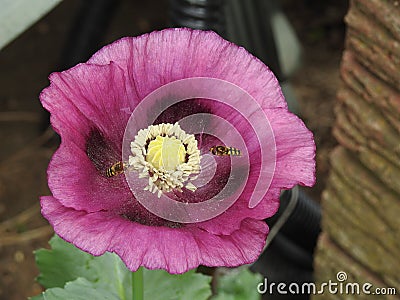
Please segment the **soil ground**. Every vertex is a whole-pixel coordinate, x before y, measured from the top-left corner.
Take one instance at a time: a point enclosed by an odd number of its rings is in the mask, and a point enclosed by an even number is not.
[[[76,0],[65,1],[0,52],[0,136],[3,141],[0,152],[0,300],[13,300],[22,299],[39,293],[42,287],[33,280],[38,273],[34,260],[33,251],[41,247],[47,247],[47,242],[53,231],[41,216],[38,203],[39,196],[49,194],[46,178],[46,168],[52,154],[57,147],[58,140],[51,130],[47,129],[47,117],[40,105],[38,95],[42,89],[48,85],[47,77],[50,72],[59,70],[62,63],[62,53],[80,1]],[[282,2],[286,13],[295,27],[304,48],[303,64],[291,80],[299,102],[302,118],[314,133],[317,146],[318,181],[315,187],[307,192],[318,201],[329,169],[328,155],[335,143],[330,131],[334,120],[333,109],[335,94],[339,84],[339,64],[343,46],[344,30],[343,18],[347,8],[347,1],[325,1],[309,0],[301,1],[287,0]],[[121,0],[119,5],[107,30],[103,45],[123,36],[136,35],[166,26],[167,16],[167,1],[150,1],[146,3],[130,0]]]

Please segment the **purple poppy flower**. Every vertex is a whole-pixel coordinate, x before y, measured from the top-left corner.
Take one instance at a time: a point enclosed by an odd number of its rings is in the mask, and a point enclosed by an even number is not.
[[[123,38],[101,49],[88,61],[63,72],[50,74],[50,86],[43,90],[40,97],[42,104],[51,114],[51,124],[62,140],[48,167],[48,181],[52,196],[41,197],[42,213],[48,220],[58,235],[81,249],[94,255],[100,255],[107,251],[114,252],[120,256],[130,270],[134,271],[141,266],[151,269],[164,269],[171,273],[182,273],[199,265],[214,266],[236,266],[254,262],[262,251],[269,228],[263,220],[278,211],[280,189],[288,189],[297,184],[312,186],[315,180],[315,147],[312,135],[300,119],[289,112],[276,78],[264,64],[242,48],[226,41],[213,32],[196,31],[187,29],[168,29],[134,38]],[[149,94],[166,85],[186,78],[213,78],[236,85],[254,98],[269,122],[274,138],[274,153],[260,147],[255,132],[257,126],[231,106],[211,99],[187,99],[166,107],[150,126],[139,128],[131,134],[127,150],[123,148],[127,140],[126,130],[131,114]],[[179,222],[161,217],[142,206],[138,197],[148,198],[155,203],[167,195],[180,203],[200,203],[217,195],[228,182],[234,161],[242,161],[240,157],[233,157],[235,149],[248,158],[245,164],[237,164],[238,174],[247,167],[246,176],[234,190],[237,199],[225,211],[210,219],[197,222]],[[184,118],[196,114],[214,115],[228,121],[243,140],[243,146],[218,155],[211,154],[210,149],[220,144],[221,140],[211,134],[187,132],[181,122]],[[262,151],[273,154],[275,169],[270,173],[271,181],[264,184],[269,188],[254,208],[249,208],[249,199],[253,194],[259,178],[267,171],[262,169]],[[136,174],[148,183],[139,196],[133,192],[128,174]],[[149,113],[163,102],[156,102],[146,108]],[[199,185],[201,174],[208,174],[210,179]],[[204,127],[212,126],[214,120],[205,118]],[[128,151],[129,156],[123,159],[123,151]],[[162,155],[165,151],[176,156]],[[214,163],[212,168],[207,165],[210,161]],[[147,117],[142,114],[138,119]]]

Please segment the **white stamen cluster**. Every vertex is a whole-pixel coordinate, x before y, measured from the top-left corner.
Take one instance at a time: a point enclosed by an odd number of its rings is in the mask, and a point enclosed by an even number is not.
[[[165,192],[169,192],[175,189],[179,191],[184,187],[192,191],[196,191],[196,187],[191,183],[186,181],[194,180],[198,176],[190,176],[200,173],[200,152],[197,146],[197,141],[193,134],[188,134],[180,128],[179,124],[162,123],[158,125],[151,125],[146,129],[141,129],[137,134],[134,141],[131,142],[131,150],[132,154],[129,158],[128,168],[139,172],[139,178],[149,177],[149,183],[143,190],[148,190],[153,193],[158,192],[158,198]],[[158,136],[163,136],[174,137],[180,140],[185,147],[186,153],[187,161],[176,166],[175,170],[167,170],[161,166],[157,168],[152,164],[146,160],[147,150],[148,144]]]

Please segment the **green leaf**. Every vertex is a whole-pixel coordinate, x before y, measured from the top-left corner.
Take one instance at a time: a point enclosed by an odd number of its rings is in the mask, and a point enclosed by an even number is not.
[[[94,280],[94,275],[88,268],[88,264],[92,257],[91,255],[78,249],[73,245],[66,242],[57,236],[55,234],[49,242],[52,250],[42,249],[35,251],[36,262],[40,271],[37,281],[45,288],[62,287],[68,282],[76,279],[79,277],[84,277],[90,280]]]
[[[43,293],[44,300],[86,300],[90,299],[103,300],[120,300],[117,294],[113,293],[113,292],[103,288],[99,288],[95,283],[91,282],[84,278],[79,278],[74,281],[67,283],[64,288],[51,288],[47,290]]]
[[[46,288],[67,288],[66,284],[74,281],[80,278],[92,283],[92,285],[82,285],[82,281],[78,281],[80,287],[84,287],[101,290],[103,289],[112,291],[122,299],[129,299],[131,296],[130,279],[131,273],[126,267],[119,257],[111,253],[106,253],[100,257],[95,257],[79,249],[55,235],[50,241],[51,250],[41,249],[35,252],[36,260],[40,273],[37,280]],[[59,296],[62,292],[59,290],[55,290]],[[77,287],[76,282],[70,289]],[[47,300],[47,290],[44,299]],[[54,293],[54,289],[50,293]]]
[[[173,300],[187,300],[185,299],[199,300],[208,299],[211,295],[211,289],[210,287],[211,277],[192,271],[179,275],[172,275],[162,270],[151,270],[144,269],[144,285],[145,291],[144,298],[147,299],[162,300],[166,299]]]
[[[231,269],[227,272],[219,276],[217,280],[217,295],[211,298],[214,300],[257,300],[261,299],[261,295],[257,292],[257,286],[263,279],[260,274],[253,273],[246,267],[240,267],[242,268]]]
[[[50,240],[51,250],[42,249],[35,252],[40,274],[37,279],[44,287],[49,288],[41,295],[37,296],[31,300],[73,299],[117,299],[126,300],[132,298],[131,281],[131,273],[119,257],[111,252],[98,257],[94,257],[80,250],[71,244],[66,242],[56,235]],[[150,270],[144,269],[144,287],[145,299],[163,300],[165,299],[178,300],[182,299],[205,300],[211,296],[210,277],[197,273],[193,270],[181,275],[172,275],[162,270]]]
[[[92,257],[88,264],[89,270],[93,272],[95,277],[96,285],[100,286],[107,289],[112,290],[117,292],[121,299],[131,299],[132,295],[131,286],[131,271],[127,269],[125,265],[122,261],[116,254],[107,252],[103,255],[98,257]]]

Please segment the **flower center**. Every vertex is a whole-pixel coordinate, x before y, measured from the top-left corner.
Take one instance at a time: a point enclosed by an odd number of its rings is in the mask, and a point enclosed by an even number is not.
[[[150,163],[155,167],[159,169],[163,168],[168,171],[172,171],[176,169],[178,165],[179,165],[185,162],[186,151],[182,141],[173,136],[174,137],[167,137],[157,136],[155,140],[153,140],[149,143],[147,152],[146,161]]]
[[[196,174],[200,173],[200,152],[197,146],[197,141],[193,134],[188,134],[180,128],[179,124],[162,123],[157,125],[152,125],[145,129],[141,129],[135,137],[135,140],[131,142],[131,151],[132,155],[129,158],[128,169],[134,170],[138,172],[140,178],[149,177],[149,183],[144,189],[154,193],[158,191],[158,198],[162,193],[174,190],[182,191],[183,187],[192,191],[196,191],[196,187],[190,181],[197,178]]]

